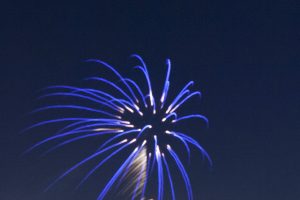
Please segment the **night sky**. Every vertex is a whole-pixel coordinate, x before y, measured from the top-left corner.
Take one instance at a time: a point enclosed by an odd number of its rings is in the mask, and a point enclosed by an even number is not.
[[[95,65],[82,62],[88,58],[99,58],[112,64],[125,75],[140,76],[130,68],[134,62],[128,57],[133,53],[139,53],[145,60],[155,85],[160,86],[166,68],[165,59],[169,57],[172,61],[171,88],[170,94],[175,95],[188,80],[196,81],[194,88],[202,91],[203,97],[200,103],[192,100],[184,109],[190,112],[198,111],[210,119],[209,129],[199,128],[197,123],[190,128],[211,156],[215,165],[210,169],[207,162],[202,162],[200,154],[193,150],[191,165],[187,167],[193,186],[195,200],[293,200],[300,199],[300,111],[300,4],[297,0],[267,1],[262,0],[230,1],[205,0],[194,3],[183,1],[149,1],[145,3],[130,1],[103,1],[78,3],[74,1],[55,3],[51,1],[35,2],[26,1],[2,4],[0,40],[0,90],[1,94],[0,131],[0,200],[38,200],[95,199],[108,179],[116,169],[120,157],[116,157],[79,190],[74,189],[85,171],[77,170],[46,193],[42,192],[59,174],[93,150],[89,145],[74,145],[45,157],[41,157],[42,149],[22,157],[22,152],[52,129],[40,129],[24,135],[17,134],[24,128],[41,119],[27,114],[41,104],[36,99],[41,88],[56,84],[80,85],[85,77],[99,75],[104,71]],[[176,174],[178,199],[186,199],[184,184]]]

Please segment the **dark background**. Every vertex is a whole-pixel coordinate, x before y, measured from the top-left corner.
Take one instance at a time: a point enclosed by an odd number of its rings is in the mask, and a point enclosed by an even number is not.
[[[199,154],[193,153],[192,166],[187,168],[192,180],[195,199],[212,200],[295,200],[300,198],[300,167],[299,152],[300,138],[299,107],[300,97],[299,91],[300,59],[300,5],[298,1],[255,1],[227,1],[208,0],[191,2],[183,1],[135,1],[110,1],[84,2],[78,3],[74,1],[55,3],[51,1],[3,3],[1,7],[0,54],[0,89],[1,95],[0,130],[0,164],[1,172],[0,199],[6,200],[95,199],[107,179],[101,179],[101,173],[79,191],[73,191],[80,177],[80,171],[75,172],[47,193],[41,191],[63,170],[78,160],[80,153],[69,151],[44,158],[39,158],[39,152],[23,157],[19,156],[29,145],[35,143],[38,133],[21,136],[17,133],[31,123],[31,117],[26,114],[36,106],[37,91],[43,87],[55,84],[78,84],[84,77],[101,73],[101,69],[81,62],[87,58],[100,58],[114,65],[126,74],[131,63],[129,55],[137,52],[146,60],[154,82],[162,80],[165,67],[165,58],[171,58],[173,65],[171,84],[171,93],[175,94],[186,81],[193,80],[197,83],[194,87],[203,91],[203,98],[198,110],[210,119],[210,128],[201,134],[201,142],[210,154],[215,164],[211,170],[198,158]],[[177,190],[179,199],[186,199],[182,181]],[[106,167],[105,173],[111,173],[115,168]],[[185,109],[193,111],[192,103]],[[88,152],[86,145],[82,151]]]

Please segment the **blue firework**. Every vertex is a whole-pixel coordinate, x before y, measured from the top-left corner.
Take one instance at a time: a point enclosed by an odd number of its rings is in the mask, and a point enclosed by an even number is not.
[[[201,96],[200,91],[191,91],[189,87],[193,86],[193,81],[188,82],[176,96],[167,101],[170,85],[171,61],[167,59],[167,70],[161,95],[156,99],[153,92],[150,77],[145,63],[139,55],[131,55],[140,62],[135,68],[141,71],[145,79],[147,91],[145,91],[132,79],[122,76],[115,68],[100,60],[92,59],[87,61],[98,63],[112,72],[119,79],[116,83],[101,77],[92,77],[87,79],[107,85],[111,89],[105,90],[59,85],[48,87],[48,93],[41,98],[59,96],[73,100],[81,104],[59,104],[46,106],[36,109],[33,113],[49,110],[76,110],[82,113],[90,113],[86,116],[65,117],[43,121],[35,124],[27,129],[31,129],[49,124],[63,123],[64,124],[57,133],[40,141],[27,150],[26,153],[47,143],[55,143],[52,147],[45,152],[48,153],[68,144],[88,138],[98,139],[99,136],[106,136],[104,141],[97,150],[84,159],[74,165],[58,177],[47,189],[48,189],[73,171],[90,161],[105,155],[83,178],[78,187],[82,184],[96,171],[113,157],[120,153],[131,151],[100,193],[97,199],[100,200],[104,198],[113,185],[117,185],[129,178],[127,190],[131,190],[131,199],[145,199],[150,180],[157,182],[157,200],[164,199],[164,185],[169,184],[170,192],[172,199],[176,199],[170,164],[175,166],[182,176],[189,200],[193,199],[192,189],[189,177],[181,160],[176,152],[177,146],[174,141],[179,142],[186,150],[189,158],[190,154],[190,146],[195,146],[211,165],[211,159],[204,149],[192,136],[177,130],[182,121],[197,118],[208,124],[207,118],[200,114],[193,114],[180,116],[176,113],[184,103],[193,97]]]

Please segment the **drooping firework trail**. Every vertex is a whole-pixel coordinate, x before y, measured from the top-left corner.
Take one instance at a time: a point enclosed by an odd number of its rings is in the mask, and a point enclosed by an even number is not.
[[[199,150],[203,157],[207,159],[211,166],[212,162],[208,154],[195,138],[187,133],[179,131],[181,122],[195,118],[208,125],[208,119],[200,114],[192,114],[180,116],[178,110],[192,98],[201,96],[200,91],[190,91],[194,81],[188,82],[173,98],[169,98],[171,65],[170,59],[166,60],[167,70],[161,94],[157,99],[154,94],[149,73],[144,60],[137,54],[131,56],[140,63],[134,68],[140,71],[139,77],[144,76],[145,80],[142,86],[132,79],[123,76],[113,67],[107,63],[96,59],[90,59],[86,61],[97,63],[109,72],[113,74],[117,81],[111,81],[102,77],[91,77],[87,79],[100,85],[104,85],[103,90],[63,85],[52,86],[45,89],[47,93],[39,98],[64,97],[75,103],[50,105],[36,109],[32,113],[44,112],[48,110],[63,110],[64,114],[70,111],[81,111],[78,113],[88,113],[88,115],[56,118],[39,122],[27,128],[26,132],[30,129],[51,124],[64,124],[59,130],[52,135],[38,142],[28,149],[25,153],[29,152],[47,143],[54,143],[54,145],[44,153],[47,154],[68,144],[90,138],[101,142],[96,151],[84,159],[76,163],[55,179],[46,190],[50,189],[54,185],[75,170],[91,161],[103,156],[97,163],[82,179],[78,187],[87,181],[90,176],[117,155],[130,152],[99,194],[98,200],[104,199],[113,186],[120,186],[124,180],[128,182],[127,187],[124,189],[131,199],[146,199],[147,189],[151,180],[157,186],[155,195],[158,200],[162,200],[168,192],[171,199],[176,200],[176,193],[173,175],[175,171],[181,176],[186,189],[187,199],[192,200],[193,196],[191,183],[180,154],[176,150],[186,149],[189,161],[190,155],[190,147],[192,146]]]

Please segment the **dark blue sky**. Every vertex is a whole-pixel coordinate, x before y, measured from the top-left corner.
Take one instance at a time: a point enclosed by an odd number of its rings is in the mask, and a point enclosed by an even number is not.
[[[187,106],[187,110],[197,109],[210,119],[210,128],[200,133],[200,141],[210,154],[214,162],[212,170],[202,163],[198,154],[193,153],[192,166],[188,168],[191,177],[196,200],[291,200],[300,198],[300,163],[299,159],[300,135],[299,113],[300,109],[300,27],[300,5],[298,1],[263,1],[225,1],[209,0],[195,2],[175,1],[170,2],[152,1],[146,3],[127,1],[118,2],[104,1],[78,3],[73,1],[56,3],[52,2],[19,2],[2,4],[0,40],[0,89],[1,93],[0,132],[1,179],[0,199],[7,200],[94,199],[103,186],[104,182],[100,173],[81,190],[73,192],[82,172],[75,173],[47,193],[42,192],[49,182],[66,168],[79,159],[87,149],[70,150],[44,158],[39,157],[39,152],[20,158],[19,155],[43,133],[36,132],[25,137],[16,134],[23,128],[33,122],[32,117],[24,115],[38,105],[36,99],[39,89],[54,84],[79,84],[84,77],[101,73],[102,71],[81,61],[87,58],[100,58],[116,66],[124,73],[128,72],[122,67],[130,65],[129,54],[139,53],[147,62],[154,81],[160,81],[165,68],[164,59],[168,57],[172,59],[173,66],[171,86],[174,95],[186,81],[193,80],[197,83],[195,87],[203,92],[203,98],[199,107]],[[180,188],[180,193],[178,199],[184,199],[184,189]],[[108,173],[113,171],[108,165],[104,171]]]

